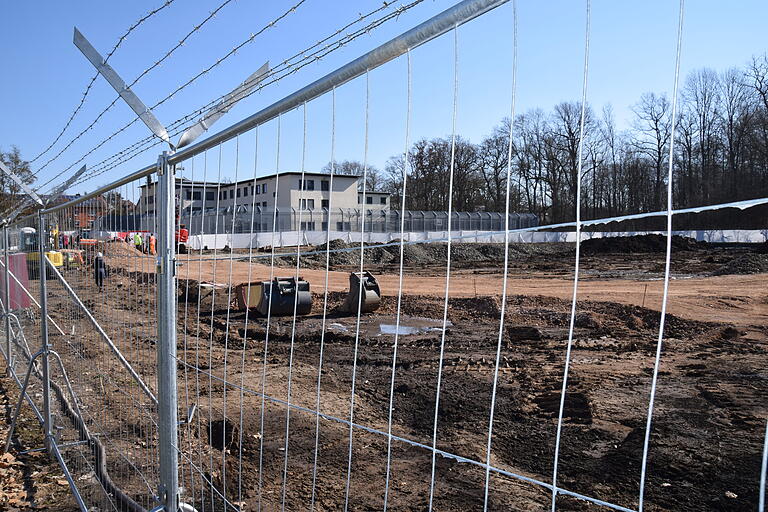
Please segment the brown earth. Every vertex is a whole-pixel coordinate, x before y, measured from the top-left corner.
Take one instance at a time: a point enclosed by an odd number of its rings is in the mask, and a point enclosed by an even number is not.
[[[190,404],[198,405],[192,421],[181,426],[183,496],[200,510],[221,507],[223,498],[248,510],[279,510],[284,487],[287,510],[308,510],[314,490],[317,510],[344,509],[348,459],[350,400],[354,395],[349,510],[381,509],[386,484],[388,414],[394,345],[391,329],[397,318],[398,264],[392,260],[365,265],[378,276],[384,295],[381,310],[361,317],[359,338],[355,317],[339,312],[352,260],[337,262],[329,273],[328,315],[323,321],[324,269],[299,269],[315,291],[313,311],[306,317],[266,319],[234,309],[229,285],[269,278],[269,264],[229,261],[230,254],[179,255],[179,399],[182,418]],[[768,274],[712,274],[753,250],[739,247],[695,247],[673,253],[672,276],[646,483],[646,510],[752,510],[756,509],[768,385],[765,370],[768,336]],[[437,422],[437,449],[482,463],[485,459],[500,313],[501,275],[497,256],[480,262],[469,251],[453,263],[444,342],[442,328],[445,260],[425,250],[426,260],[406,261],[401,323],[410,333],[399,336],[394,391],[389,499],[392,510],[425,510],[429,502],[437,373],[443,368]],[[636,510],[645,423],[658,334],[663,253],[587,253],[583,260],[560,455],[559,486]],[[516,251],[510,263],[509,294],[501,343],[491,459],[489,510],[543,510],[549,508],[551,492],[513,475],[551,482],[555,435],[568,334],[573,265],[573,248],[566,246]],[[151,481],[156,431],[150,421],[140,419],[147,407],[99,337],[54,284],[51,300],[55,319],[68,336],[54,335],[54,344],[62,353],[84,403],[92,409],[109,440],[110,467],[120,485],[145,504],[147,492],[138,471]],[[105,251],[111,270],[104,292],[97,292],[88,270],[68,269],[66,277],[154,390],[155,341],[154,260],[122,244],[107,244]],[[476,510],[483,505],[485,468],[437,454],[434,510]],[[558,497],[559,510],[593,510],[597,506],[562,495]],[[321,381],[317,476],[313,486],[316,414],[318,373]],[[286,255],[276,273],[293,276],[295,261]],[[286,415],[289,381],[294,409]],[[138,469],[128,467],[120,452]]]

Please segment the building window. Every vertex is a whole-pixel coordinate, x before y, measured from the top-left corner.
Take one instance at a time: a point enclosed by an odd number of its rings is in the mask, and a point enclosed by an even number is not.
[[[316,223],[314,221],[310,222],[301,221],[300,228],[303,231],[315,231],[315,225]]]
[[[324,208],[328,208],[329,206],[329,200],[327,199],[322,199],[321,202],[321,207]]]
[[[147,199],[148,204],[153,204],[154,202],[154,196],[149,196]]]
[[[192,195],[191,190],[185,190],[185,199],[190,200]]]
[[[314,199],[301,199],[300,208],[304,210],[309,209],[314,209],[315,206]]]
[[[366,199],[366,204],[373,204],[373,197],[371,196],[367,196]]]
[[[261,193],[267,193],[267,185],[265,182],[261,187]]]
[[[265,201],[262,202],[262,207],[265,208],[267,207],[267,202]]]
[[[250,188],[250,191],[251,195],[254,195],[254,188],[253,184]]]
[[[229,192],[229,199],[234,199],[234,189],[230,189]]]
[[[329,191],[329,181],[327,180],[321,180],[321,191]]]
[[[201,193],[200,191],[196,191],[194,192],[193,193],[193,200],[200,200],[201,198]]]
[[[387,200],[386,196],[380,198],[380,204],[385,205],[387,204]]]
[[[309,180],[305,179],[303,182],[303,187],[304,190],[313,191],[315,190],[314,185],[314,180]],[[299,189],[301,189],[302,187],[302,180],[300,179],[298,183],[299,183]]]
[[[215,196],[214,197],[214,192],[209,192],[206,192],[206,201],[213,201]]]
[[[358,204],[362,204],[362,196],[360,195],[358,195]]]
[[[349,222],[338,222],[336,223],[337,231],[350,231],[351,229],[351,223]]]
[[[256,185],[255,186],[255,194],[259,194],[261,193],[260,189],[260,185],[258,184]]]
[[[241,190],[239,187],[236,192],[236,197],[239,198],[241,197]]]

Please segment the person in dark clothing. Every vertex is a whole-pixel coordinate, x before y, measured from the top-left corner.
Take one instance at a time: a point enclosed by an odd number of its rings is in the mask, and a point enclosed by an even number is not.
[[[95,281],[98,286],[100,291],[103,291],[103,287],[104,281],[107,276],[107,271],[102,252],[99,252],[94,260],[94,273]]]

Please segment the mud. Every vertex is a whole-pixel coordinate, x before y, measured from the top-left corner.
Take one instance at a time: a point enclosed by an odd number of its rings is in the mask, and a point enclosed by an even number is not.
[[[646,510],[750,510],[756,504],[765,406],[762,399],[768,384],[761,376],[767,342],[765,326],[740,326],[682,319],[670,314],[666,319],[665,340],[649,462]],[[561,452],[560,485],[570,490],[630,507],[636,506],[645,420],[660,314],[651,309],[597,301],[581,301],[578,305]],[[331,293],[324,336],[321,310],[298,319],[294,330],[291,318],[270,318],[266,390],[269,396],[286,400],[289,361],[292,357],[292,402],[314,409],[320,341],[324,347],[320,411],[338,420],[321,420],[317,491],[323,509],[341,509],[346,481],[348,428],[339,421],[349,416],[353,365],[356,369],[354,422],[386,433],[394,338],[370,327],[390,322],[396,310],[396,299],[385,296],[379,313],[362,316],[358,339],[356,318],[339,313],[343,294]],[[554,440],[569,319],[569,301],[518,295],[509,298],[501,346],[492,463],[503,470],[547,481],[551,479]],[[227,380],[245,383],[241,437],[237,427],[222,429],[222,406],[201,410],[202,418],[212,418],[213,441],[191,435],[190,442],[205,441],[209,450],[227,446],[232,455],[243,448],[243,501],[279,508],[285,457],[285,405],[265,402],[264,446],[252,434],[260,432],[261,412],[260,385],[267,320],[242,313],[227,310],[225,299],[196,319],[188,318],[185,331],[189,340],[201,338],[199,347],[187,345],[186,360],[206,358],[210,346],[214,347],[205,365],[220,377],[225,353],[239,351],[229,361],[237,361],[244,347],[246,366],[230,365]],[[500,305],[496,297],[450,299],[438,420],[438,449],[483,461],[499,327]],[[431,447],[442,328],[398,337],[392,433]],[[354,430],[350,506],[355,511],[382,507],[385,484],[386,437]],[[393,440],[390,504],[396,509],[419,510],[428,503],[431,452]],[[296,511],[309,508],[314,456],[314,415],[293,411],[290,421],[287,500]],[[435,509],[464,510],[482,507],[484,471],[476,466],[437,456]],[[550,493],[503,476],[491,474],[490,510],[541,510],[547,507]],[[441,318],[443,303],[439,297],[405,296],[402,302],[402,324],[409,325]],[[235,455],[226,462],[229,491],[235,492],[239,463]],[[571,511],[592,508],[584,502],[561,496],[559,505]],[[256,476],[261,450],[264,454],[261,493]],[[206,392],[219,397],[222,389],[215,384]]]
[[[426,247],[406,270],[396,357],[393,327],[398,319],[397,277],[391,263],[371,263],[384,288],[380,310],[360,317],[341,312],[347,282],[343,260],[330,275],[327,307],[324,315],[324,271],[301,266],[312,285],[314,304],[308,316],[267,318],[236,309],[230,289],[241,281],[268,278],[269,267],[183,259],[178,282],[178,364],[180,420],[192,403],[197,405],[193,418],[180,424],[184,498],[199,509],[224,508],[223,499],[246,510],[278,510],[284,497],[287,510],[308,510],[314,495],[316,510],[343,510],[349,476],[349,510],[382,509],[390,460],[388,503],[392,510],[425,510],[429,503],[433,453],[431,449],[437,408],[437,439],[435,461],[434,510],[454,511],[482,509],[486,468],[466,461],[485,462],[492,392],[497,378],[489,487],[489,510],[540,511],[550,507],[551,492],[515,476],[551,482],[557,421],[570,324],[573,248],[565,244],[515,256],[510,265],[510,288],[502,327],[498,248],[471,247],[452,280],[447,310],[444,303],[445,265],[438,247]],[[757,506],[768,384],[764,369],[768,347],[766,274],[707,276],[753,249],[749,248],[698,247],[674,253],[669,313],[666,318],[649,451],[645,511],[754,510]],[[662,253],[621,253],[586,255],[574,326],[557,483],[565,489],[636,510],[650,388],[659,336]],[[77,336],[52,338],[77,378],[78,390],[111,438],[111,454],[124,453],[150,477],[157,430],[133,413],[140,394],[120,395],[129,383],[103,342],[67,304],[66,297],[51,283],[53,318],[67,330],[75,322]],[[152,258],[105,249],[112,272],[103,293],[96,291],[87,271],[67,271],[96,317],[121,344],[134,367],[154,387],[156,327]],[[146,503],[146,486],[123,460],[114,457],[110,464],[126,489]],[[593,511],[597,506],[560,494],[560,510]],[[388,448],[390,392],[393,396],[391,452]],[[353,423],[351,468],[348,473],[350,417]],[[436,390],[441,371],[439,405]]]

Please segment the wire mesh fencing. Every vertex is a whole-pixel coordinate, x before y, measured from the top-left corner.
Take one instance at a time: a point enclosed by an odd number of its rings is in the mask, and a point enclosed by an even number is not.
[[[108,195],[76,206],[63,208],[45,216],[50,232],[50,249],[61,257],[49,262],[48,304],[49,314],[57,320],[63,332],[50,338],[52,347],[63,361],[74,396],[68,405],[61,403],[60,425],[68,425],[66,443],[82,443],[73,456],[72,470],[91,490],[90,495],[95,496],[101,491],[101,506],[123,510],[151,509],[155,504],[158,480],[156,370],[157,330],[157,295],[155,273],[155,244],[147,232],[135,230],[109,240],[98,238],[87,228],[93,220],[120,208],[119,199],[132,187],[127,183],[123,189],[115,189]],[[66,379],[61,368],[55,367],[51,380]]]
[[[290,247],[300,243],[318,246],[327,240],[348,242],[358,238],[357,233],[364,229],[367,243],[388,242],[400,238],[401,215],[405,218],[403,236],[409,241],[446,238],[448,224],[448,213],[444,211],[411,211],[347,208],[328,209],[272,208],[260,206],[246,197],[228,207],[217,206],[218,200],[210,199],[206,208],[191,204],[183,199],[184,193],[204,194],[208,197],[218,197],[218,186],[214,183],[201,183],[186,187],[175,185],[181,224],[188,232],[188,246],[197,249],[246,249],[251,246],[265,247],[275,243],[279,246]],[[510,213],[508,221],[499,212],[453,212],[451,224],[455,237],[464,238],[471,242],[470,235],[479,241],[493,234],[500,234],[508,224],[512,230],[538,226],[538,218],[534,214]],[[155,220],[154,214],[123,214],[113,211],[94,220],[93,228],[98,239],[110,239],[120,232],[133,230],[152,231]],[[272,236],[273,224],[278,236]],[[325,235],[330,229],[330,237]]]
[[[4,317],[3,353],[7,372],[21,389],[30,364],[35,356],[36,364],[30,373],[24,406],[30,406],[39,420],[43,423],[43,393],[39,357],[38,353],[41,349],[40,325],[41,309],[39,300],[40,294],[38,281],[32,281],[29,277],[39,273],[39,261],[34,235],[37,225],[33,219],[28,219],[3,229],[3,256],[0,264],[2,277]]]
[[[132,237],[123,235],[119,241],[90,238],[92,231],[86,228],[92,221],[119,207],[120,190],[116,189],[111,196],[55,211],[5,228],[8,234],[8,272],[3,272],[9,282],[13,375],[21,388],[25,372],[31,367],[32,386],[28,391],[46,431],[46,446],[54,446],[80,505],[107,510],[149,510],[155,506],[158,480],[156,370],[157,321],[154,241],[143,232],[134,231],[137,240],[144,235],[147,241],[136,245]],[[39,319],[43,308],[47,311],[47,330],[42,331]],[[48,382],[50,392],[49,405],[40,400]],[[40,359],[29,368],[31,357]]]
[[[160,157],[159,163],[82,198],[45,210],[39,219],[8,227],[10,257],[2,265],[13,292],[4,295],[9,338],[2,349],[20,386],[30,359],[43,352],[28,393],[83,502],[101,509],[128,510],[322,510],[606,509],[628,511],[693,507],[763,507],[768,449],[763,369],[753,367],[766,354],[759,338],[728,329],[726,319],[686,318],[687,298],[669,293],[675,277],[691,277],[675,266],[691,265],[689,254],[675,260],[672,232],[674,215],[767,205],[767,198],[679,210],[672,205],[673,157],[666,177],[670,193],[665,211],[583,221],[577,205],[575,222],[540,226],[535,216],[510,212],[511,149],[507,160],[505,213],[462,213],[453,210],[460,25],[505,2],[466,1],[300,91],[198,144]],[[334,206],[338,87],[352,81],[361,93],[361,145],[364,164],[359,203],[366,205],[372,69],[396,58],[403,66],[402,144],[406,163],[413,113],[411,50],[446,33],[451,39],[451,124],[448,210],[444,212],[378,211]],[[605,268],[606,255],[586,243],[602,225],[647,218],[667,220],[661,250]],[[304,183],[311,133],[321,133],[329,162],[327,208],[306,208],[305,188],[280,188],[286,150],[299,153],[298,184]],[[269,156],[275,205],[286,196],[293,207],[267,207],[252,194],[223,195],[224,177],[247,187],[264,178],[264,154]],[[573,229],[573,243],[536,248],[510,242],[518,234]],[[579,129],[583,131],[587,105],[590,10],[588,6]],[[479,231],[496,233],[495,243],[467,245]],[[661,393],[667,360],[677,379]],[[141,191],[144,178],[158,190],[151,203]],[[407,162],[401,189],[401,205],[408,199]],[[510,94],[510,117],[514,118],[516,74]],[[581,205],[581,181],[577,179],[574,204]],[[214,204],[198,209],[194,197]],[[708,293],[705,288],[690,288],[688,295]],[[53,406],[44,403],[49,382]],[[581,176],[581,141],[576,176]]]

